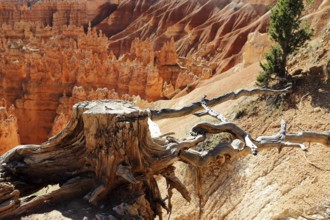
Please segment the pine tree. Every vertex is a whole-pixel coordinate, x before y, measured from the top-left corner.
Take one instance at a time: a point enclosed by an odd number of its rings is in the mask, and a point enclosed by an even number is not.
[[[301,16],[304,9],[304,5],[303,0],[278,0],[276,5],[272,8],[270,16],[270,23],[268,29],[268,33],[269,35],[275,43],[265,57],[266,60],[265,63],[260,63],[262,70],[260,74],[257,79],[257,85],[267,87],[269,83],[272,74],[275,74],[278,78],[282,79],[287,80],[288,76],[286,67],[288,56],[303,45],[312,35],[312,31],[307,27],[301,27]]]

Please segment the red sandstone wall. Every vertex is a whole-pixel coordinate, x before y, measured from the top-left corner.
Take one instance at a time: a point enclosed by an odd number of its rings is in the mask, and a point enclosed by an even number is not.
[[[229,1],[180,1],[122,0],[119,5],[105,0],[89,1],[61,1],[49,0],[36,3],[31,8],[27,7],[26,1],[0,1],[0,8],[0,97],[15,105],[19,132],[22,143],[39,143],[65,126],[72,105],[77,102],[88,99],[110,98],[121,99],[139,99],[154,100],[173,97],[187,87],[192,90],[197,82],[228,69],[242,61],[242,48],[246,41],[249,33],[258,30],[264,32],[267,18],[265,14],[267,7],[263,4],[240,3],[236,5]],[[96,28],[85,28],[88,21]]]

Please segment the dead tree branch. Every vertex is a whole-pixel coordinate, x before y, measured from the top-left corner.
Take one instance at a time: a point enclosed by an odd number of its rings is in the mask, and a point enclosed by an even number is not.
[[[217,119],[221,122],[228,122],[228,120],[222,115],[216,112],[210,108],[208,106],[206,100],[206,96],[203,96],[201,100],[201,104],[202,106],[205,110],[204,112],[196,113],[193,114],[199,117],[206,115],[209,115]]]
[[[265,95],[276,95],[288,93],[291,91],[291,87],[290,87],[280,90],[275,90],[263,88],[245,89],[241,89],[235,92],[231,92],[214,98],[209,100],[205,100],[205,104],[210,107],[231,100],[235,100],[239,98],[244,96]],[[195,102],[190,105],[186,106],[176,109],[170,109],[166,108],[158,110],[150,110],[150,115],[152,119],[156,120],[166,118],[180,117],[181,116],[191,114],[197,111],[202,110],[203,107],[201,102]]]
[[[201,102],[205,110],[205,112],[194,114],[199,117],[208,114],[222,122],[223,123],[217,124],[206,122],[200,123],[194,126],[191,131],[196,134],[214,134],[226,132],[232,134],[235,138],[231,144],[227,143],[220,143],[211,150],[200,152],[190,149],[181,152],[180,159],[197,167],[207,166],[212,161],[221,159],[221,164],[224,163],[226,158],[234,159],[238,154],[241,156],[249,154],[249,150],[245,146],[249,147],[255,156],[258,148],[263,148],[276,147],[281,151],[283,147],[298,147],[305,151],[306,149],[304,142],[314,142],[321,143],[329,147],[330,132],[302,132],[295,134],[286,134],[286,122],[282,119],[280,132],[271,136],[260,136],[255,139],[257,140],[252,139],[250,135],[236,124],[228,122],[222,115],[209,108],[205,102],[205,95]]]

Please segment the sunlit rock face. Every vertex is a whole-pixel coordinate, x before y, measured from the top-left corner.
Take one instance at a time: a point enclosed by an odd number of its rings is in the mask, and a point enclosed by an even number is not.
[[[97,28],[102,30],[106,35],[110,37],[110,46],[116,55],[122,54],[130,49],[131,42],[137,37],[144,40],[151,39],[156,50],[160,50],[169,39],[173,38],[177,47],[178,55],[185,57],[190,56],[196,58],[200,57],[206,60],[219,63],[214,72],[222,72],[234,66],[236,63],[241,62],[241,50],[245,43],[249,33],[257,30],[264,33],[267,22],[267,16],[268,6],[274,1],[232,1],[226,0],[220,1],[216,0],[188,1],[178,1],[174,0],[166,1],[139,0],[135,1],[124,0],[120,2],[117,9],[108,18],[97,25]]]
[[[20,139],[18,133],[17,118],[15,114],[15,107],[12,105],[8,107],[7,106],[7,102],[3,99],[1,100],[0,101],[0,155],[12,148],[20,143]]]
[[[0,96],[15,106],[19,135],[22,143],[40,143],[64,127],[70,115],[72,105],[78,101],[109,98],[131,100],[145,100],[152,101],[175,97],[180,91],[194,88],[200,80],[207,79],[226,70],[243,61],[242,49],[248,39],[248,34],[255,31],[264,32],[267,22],[268,3],[261,2],[223,1],[182,1],[170,0],[166,1],[152,0],[92,1],[88,0],[78,1],[73,0],[65,1],[38,1],[34,4],[23,1],[0,1],[0,85]]]
[[[248,35],[248,39],[244,47],[243,48],[243,64],[246,66],[259,61],[262,60],[265,54],[269,49],[272,43],[267,34],[265,33],[262,34],[258,32],[253,32]]]

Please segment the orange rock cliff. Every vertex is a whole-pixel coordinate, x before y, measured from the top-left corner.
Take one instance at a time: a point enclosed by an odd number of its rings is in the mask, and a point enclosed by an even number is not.
[[[266,31],[268,6],[272,1],[205,1],[178,1],[174,0],[160,1],[149,0],[93,1],[57,1],[53,0],[41,1],[12,0],[0,2],[0,84],[0,97],[5,99],[8,107],[13,105],[15,109],[14,122],[1,127],[1,129],[12,129],[10,133],[15,136],[13,143],[40,143],[63,128],[68,120],[72,105],[82,100],[105,99],[147,100],[170,99],[185,89],[193,89],[197,82],[227,70],[235,65],[244,61],[247,65],[255,55],[250,53],[253,41],[258,35],[248,37],[250,33]],[[259,49],[262,54],[266,46],[260,45]],[[244,46],[250,38],[250,46]],[[243,48],[248,48],[246,52],[243,57]],[[0,141],[5,139],[1,136]]]
[[[15,107],[12,105],[8,108],[6,101],[3,98],[0,102],[0,152],[5,152],[19,144],[20,142],[18,133],[17,118],[15,115]]]

